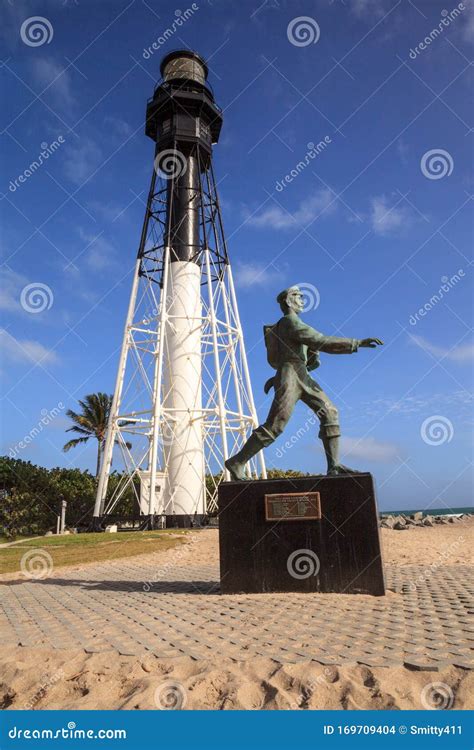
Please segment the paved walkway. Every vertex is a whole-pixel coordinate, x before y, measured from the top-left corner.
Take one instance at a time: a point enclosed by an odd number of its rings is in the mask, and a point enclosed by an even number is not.
[[[243,660],[260,654],[286,663],[312,659],[325,665],[358,663],[370,666],[405,666],[435,670],[450,665],[473,669],[474,628],[472,621],[474,585],[471,567],[463,565],[438,567],[426,576],[426,566],[386,566],[388,593],[383,598],[329,594],[220,595],[218,565],[208,563],[209,555],[200,554],[201,536],[196,534],[197,541],[168,552],[55,571],[46,579],[11,582],[1,587],[0,643],[51,647],[61,649],[81,647],[90,652],[116,650],[122,654],[140,654],[147,651],[162,657],[188,655],[199,659],[220,656]]]

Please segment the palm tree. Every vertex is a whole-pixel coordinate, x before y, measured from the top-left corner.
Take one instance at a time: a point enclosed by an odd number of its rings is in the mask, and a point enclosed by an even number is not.
[[[66,414],[75,424],[66,430],[67,432],[72,431],[82,436],[71,440],[64,445],[63,449],[66,453],[73,447],[86,442],[92,437],[96,438],[98,442],[96,473],[97,477],[100,471],[102,455],[105,445],[106,433],[113,396],[99,392],[100,393],[86,395],[84,400],[78,400],[82,411],[79,413],[69,409]]]

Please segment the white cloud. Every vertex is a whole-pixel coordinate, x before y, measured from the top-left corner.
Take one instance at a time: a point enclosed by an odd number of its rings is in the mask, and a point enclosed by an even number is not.
[[[4,358],[14,363],[20,363],[25,362],[47,364],[56,364],[59,360],[57,354],[53,351],[47,348],[39,342],[33,340],[23,339],[17,339],[4,329],[0,329],[0,338],[1,346]]]
[[[413,217],[411,210],[396,201],[390,206],[388,198],[385,196],[371,198],[371,210],[370,219],[373,230],[375,234],[386,235],[408,227],[412,224]]]
[[[257,2],[255,10],[250,15],[251,22],[259,26],[263,26],[268,22],[267,11],[280,10],[281,8],[279,0],[265,0],[264,2],[258,3]],[[235,24],[228,22],[228,33],[222,33],[223,38],[229,35],[233,29]]]
[[[19,32],[22,24],[29,14],[25,6],[25,2],[13,2],[13,0],[8,0],[2,3],[2,17],[0,25],[0,39],[2,39],[5,50],[12,51],[17,48],[24,49],[24,45]],[[7,57],[6,53],[3,57]]]
[[[116,262],[116,251],[113,245],[105,238],[101,235],[95,235],[87,232],[79,227],[79,234],[81,238],[86,244],[86,249],[85,260],[90,269],[98,271],[110,267],[111,264]]]
[[[462,15],[461,19],[461,24],[462,34],[463,38],[467,41],[474,41],[474,3],[470,0],[465,0],[464,4],[465,6],[465,10]]]
[[[43,90],[48,87],[44,95],[50,94],[55,100],[55,105],[59,107],[63,110],[68,110],[76,106],[76,102],[69,72],[63,66],[48,58],[43,57],[35,60],[33,71],[36,80]]]
[[[353,457],[381,463],[393,461],[397,457],[399,450],[395,444],[388,442],[380,442],[371,436],[362,438],[343,436],[341,439],[341,448],[342,460],[344,463],[347,457]]]
[[[401,137],[397,142],[397,151],[403,165],[407,165],[409,162],[408,155],[410,150],[408,145]]]
[[[237,285],[242,288],[250,288],[260,286],[265,286],[276,283],[283,278],[283,274],[279,271],[270,266],[266,267],[263,263],[253,262],[248,263],[237,263],[234,269],[234,273]]]
[[[93,200],[88,202],[87,205],[91,210],[106,220],[111,222],[123,218],[126,214],[125,205],[123,206],[116,202],[109,200],[105,197],[100,200]]]
[[[384,416],[393,413],[400,415],[410,415],[422,412],[431,402],[431,397],[423,397],[405,396],[401,399],[393,398],[380,398],[371,400],[367,405],[367,411],[370,416]]]
[[[295,211],[291,212],[286,210],[277,204],[266,209],[260,214],[248,218],[247,223],[257,227],[279,229],[283,229],[292,228],[298,225],[306,225],[320,215],[332,213],[336,210],[336,195],[329,189],[324,188],[303,200]]]
[[[0,269],[0,309],[10,313],[25,315],[33,323],[44,323],[44,316],[40,314],[32,315],[28,307],[30,305],[38,313],[50,308],[45,306],[39,309],[42,301],[43,290],[52,303],[54,294],[51,289],[41,281],[29,278],[5,266]],[[25,299],[22,301],[22,293],[25,292]]]
[[[123,141],[127,140],[128,137],[132,134],[133,130],[132,126],[127,122],[121,118],[117,116],[106,116],[104,119],[104,128],[109,134],[111,133],[116,136]]]
[[[63,168],[66,175],[70,181],[77,185],[81,185],[90,177],[100,164],[103,158],[101,148],[93,141],[89,137],[83,137],[78,143],[75,139],[71,139],[64,151],[63,162]]]
[[[351,0],[350,8],[357,17],[370,20],[377,20],[385,15],[390,9],[390,3],[385,0]]]
[[[472,414],[472,407],[474,396],[465,390],[457,390],[452,392],[424,394],[417,396],[392,397],[373,399],[369,402],[364,403],[363,413],[371,419],[389,416],[404,417],[410,418],[411,416],[426,412],[429,409],[439,409],[440,404],[450,409],[450,415],[457,415]]]
[[[451,348],[443,347],[432,343],[420,336],[410,335],[410,341],[414,344],[436,357],[442,357],[449,360],[460,363],[471,362],[474,358],[474,344],[470,343],[466,344],[461,344]]]
[[[21,291],[28,282],[24,276],[8,268],[4,267],[0,269],[0,309],[10,312],[23,312],[20,302],[20,297]]]

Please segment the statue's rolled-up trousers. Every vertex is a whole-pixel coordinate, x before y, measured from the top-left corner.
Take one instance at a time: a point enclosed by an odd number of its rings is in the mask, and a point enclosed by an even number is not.
[[[340,431],[338,410],[317,382],[312,379],[307,370],[305,363],[293,362],[285,362],[278,370],[274,380],[275,395],[266,421],[253,431],[263,448],[270,445],[283,431],[292,414],[296,403],[300,400],[315,412],[320,422],[319,438],[340,437]]]

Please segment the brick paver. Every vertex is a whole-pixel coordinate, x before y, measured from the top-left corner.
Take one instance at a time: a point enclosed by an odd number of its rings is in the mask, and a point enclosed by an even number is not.
[[[414,565],[386,567],[388,594],[382,598],[347,595],[309,594],[219,595],[219,567],[194,563],[170,565],[163,577],[162,559],[148,556],[97,564],[77,570],[65,569],[55,572],[47,579],[12,582],[2,586],[0,612],[0,643],[52,647],[60,649],[81,647],[90,652],[116,650],[122,654],[153,653],[160,657],[191,656],[198,659],[219,656],[243,660],[258,655],[286,662],[313,660],[326,665],[358,663],[373,667],[405,665],[413,668],[437,670],[449,664],[473,669],[472,647],[474,642],[472,568],[462,565],[437,567],[425,577],[426,568]],[[154,582],[157,570],[161,570],[158,581]]]

